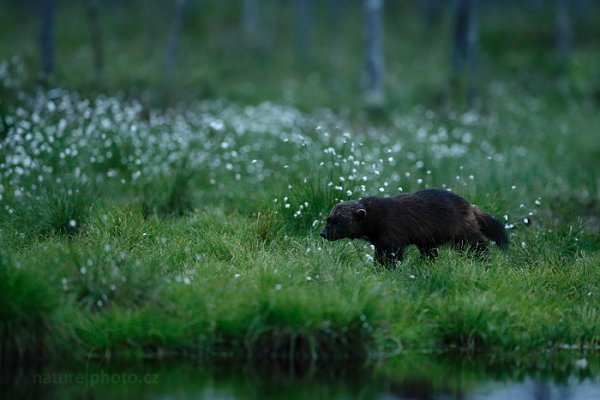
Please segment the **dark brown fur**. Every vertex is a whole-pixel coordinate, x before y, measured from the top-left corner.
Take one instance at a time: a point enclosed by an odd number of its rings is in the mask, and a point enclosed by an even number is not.
[[[459,249],[471,248],[480,254],[486,254],[488,238],[501,247],[507,247],[508,239],[502,223],[458,195],[448,191],[439,189],[426,189],[389,198],[366,197],[356,201],[348,201],[340,203],[335,206],[327,219],[327,224],[321,233],[322,237],[332,241],[345,238],[354,239],[362,238],[370,242],[375,248],[375,257],[377,262],[384,265],[389,265],[402,260],[405,247],[416,244],[423,257],[434,258],[437,254],[437,248],[445,244],[450,244]]]

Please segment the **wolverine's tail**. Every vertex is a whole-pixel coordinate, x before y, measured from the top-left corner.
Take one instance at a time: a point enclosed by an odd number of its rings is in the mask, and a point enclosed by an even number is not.
[[[508,237],[506,233],[505,229],[502,223],[491,215],[479,209],[476,209],[475,214],[476,219],[480,229],[483,234],[490,239],[495,242],[498,247],[502,248],[506,248],[508,245]]]

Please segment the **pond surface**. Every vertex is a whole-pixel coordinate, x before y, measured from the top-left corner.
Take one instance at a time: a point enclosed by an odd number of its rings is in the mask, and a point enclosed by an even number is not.
[[[91,363],[77,366],[51,365],[35,368],[3,368],[0,383],[2,399],[276,399],[480,399],[585,400],[600,399],[600,371],[598,358],[567,356],[543,361],[531,359],[507,362],[494,359],[474,360],[403,356],[379,363],[358,364],[353,361],[331,365],[298,364],[287,362],[275,364],[200,364],[189,362],[160,362],[131,365],[116,365],[112,363]]]

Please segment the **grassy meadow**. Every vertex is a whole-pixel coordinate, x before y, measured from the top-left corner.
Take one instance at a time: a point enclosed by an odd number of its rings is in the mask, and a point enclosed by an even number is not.
[[[165,107],[137,86],[160,86],[159,72],[148,66],[134,72],[131,61],[145,39],[133,35],[126,44],[131,51],[118,57],[115,43],[108,41],[108,66],[103,83],[80,82],[84,75],[59,70],[48,88],[35,86],[30,72],[34,50],[23,45],[18,59],[19,38],[27,24],[8,30],[15,40],[2,44],[0,158],[0,350],[3,360],[104,358],[133,359],[180,357],[243,359],[332,359],[388,357],[400,353],[456,352],[519,355],[552,351],[596,352],[600,343],[600,153],[597,73],[600,62],[595,44],[583,42],[574,52],[569,66],[552,65],[527,72],[529,43],[519,50],[507,49],[502,61],[492,58],[503,44],[497,37],[508,33],[491,16],[482,35],[481,99],[471,107],[448,93],[445,41],[432,43],[427,54],[416,43],[426,41],[410,23],[385,42],[391,53],[388,64],[388,107],[375,113],[364,110],[356,93],[360,64],[342,69],[335,86],[333,68],[317,64],[297,69],[281,44],[269,44],[283,53],[273,65],[257,62],[273,49],[245,52],[241,67],[232,62],[234,50],[223,55],[214,37],[201,45],[202,55],[215,55],[213,75],[194,75],[194,60],[188,52],[181,56],[179,76],[190,76],[191,88]],[[435,261],[422,261],[414,248],[395,269],[373,265],[373,251],[366,242],[325,242],[318,235],[326,215],[335,202],[370,195],[386,196],[428,187],[443,187],[455,191],[506,223],[511,243],[507,252],[493,248],[488,261],[443,248]],[[75,71],[90,68],[81,44],[69,43]],[[361,49],[358,35],[341,46],[339,66],[349,64],[351,48]],[[138,71],[142,80],[117,93],[112,90]],[[181,41],[192,40],[194,25]],[[542,28],[529,36],[545,38]],[[124,15],[114,26],[125,29]]]

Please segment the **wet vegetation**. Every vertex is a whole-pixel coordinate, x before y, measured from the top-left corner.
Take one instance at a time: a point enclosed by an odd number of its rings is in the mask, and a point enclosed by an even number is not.
[[[568,357],[546,356],[532,357],[516,364],[499,359],[491,363],[478,357],[454,359],[448,357],[427,359],[405,355],[381,364],[370,362],[362,364],[350,363],[308,363],[283,361],[264,363],[256,361],[232,363],[223,362],[206,364],[187,361],[152,363],[110,363],[102,365],[89,365],[84,368],[60,363],[20,370],[17,379],[5,382],[0,374],[0,383],[5,389],[3,393],[9,398],[29,398],[42,396],[53,399],[73,399],[100,392],[105,399],[122,399],[131,397],[133,387],[138,398],[153,398],[157,396],[168,396],[175,392],[182,398],[200,398],[221,397],[245,399],[293,399],[316,398],[340,399],[357,398],[362,399],[392,396],[403,398],[439,398],[483,397],[492,391],[499,396],[518,396],[522,398],[532,398],[541,393],[550,398],[594,398],[598,392],[594,385],[594,377],[598,372],[598,363],[590,362],[585,369],[578,368]]]

